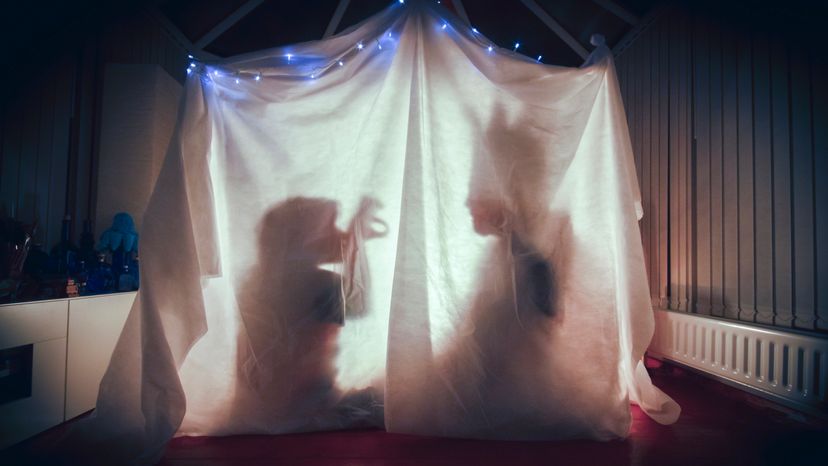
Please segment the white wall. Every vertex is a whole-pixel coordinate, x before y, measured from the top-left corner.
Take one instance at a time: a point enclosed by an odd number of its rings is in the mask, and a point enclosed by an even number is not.
[[[157,65],[123,64],[108,64],[105,71],[101,125],[96,220],[96,238],[111,225],[111,220],[115,213],[123,211],[130,213],[135,220],[139,233],[143,215],[174,129],[182,86]]]

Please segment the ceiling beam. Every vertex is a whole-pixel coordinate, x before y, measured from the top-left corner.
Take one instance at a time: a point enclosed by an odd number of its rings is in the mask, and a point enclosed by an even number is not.
[[[609,12],[631,25],[636,25],[640,19],[628,10],[611,0],[591,0],[596,4],[600,6]]]
[[[202,49],[211,43],[254,9],[260,5],[265,0],[249,0],[242,5],[203,36],[197,40],[194,44],[198,49]]]
[[[621,56],[637,38],[651,26],[655,21],[658,18],[669,10],[669,4],[658,4],[639,20],[639,22],[626,33],[612,48],[613,56],[617,58]]]
[[[522,3],[530,10],[576,53],[583,59],[587,58],[589,54],[587,50],[534,0],[521,0]]]
[[[467,13],[463,5],[462,0],[451,0],[454,8],[457,14],[467,25],[471,24]]]
[[[221,57],[209,53],[195,46],[157,7],[151,7],[147,9],[147,14],[156,21],[165,31],[174,40],[184,49],[189,53],[200,60],[217,60]]]
[[[327,38],[333,35],[338,27],[346,10],[350,0],[340,0],[326,29],[324,33],[323,38]]]

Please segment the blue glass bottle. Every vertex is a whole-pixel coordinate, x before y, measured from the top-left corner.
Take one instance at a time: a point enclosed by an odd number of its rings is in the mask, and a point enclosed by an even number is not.
[[[133,260],[130,266],[130,272],[133,277],[134,282],[133,283],[133,289],[136,290],[140,288],[140,280],[139,259],[137,255],[136,255]]]
[[[88,294],[87,288],[89,276],[85,261],[81,259],[78,264],[78,271],[74,274],[75,281],[77,285],[79,294],[82,296]]]
[[[117,289],[122,292],[131,291],[134,289],[134,278],[130,271],[128,264],[124,264],[123,269],[121,273],[118,278],[118,285]]]
[[[105,261],[105,254],[98,254],[98,264],[89,274],[87,282],[87,289],[90,294],[105,293],[113,290],[114,286],[114,278],[110,266]]]

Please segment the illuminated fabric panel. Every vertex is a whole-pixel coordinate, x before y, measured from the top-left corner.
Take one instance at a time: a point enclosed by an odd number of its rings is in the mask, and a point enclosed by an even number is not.
[[[393,432],[503,439],[619,438],[630,430],[630,402],[636,402],[656,420],[670,424],[680,408],[651,384],[641,360],[652,334],[653,320],[637,221],[642,214],[628,133],[610,50],[600,45],[581,69],[548,66],[499,47],[432,4],[398,5],[331,39],[242,56],[217,65],[193,63],[177,131],[146,214],[142,248],[142,287],[102,385],[96,417],[78,431],[111,444],[114,457],[154,459],[171,436],[289,432],[379,426]]]

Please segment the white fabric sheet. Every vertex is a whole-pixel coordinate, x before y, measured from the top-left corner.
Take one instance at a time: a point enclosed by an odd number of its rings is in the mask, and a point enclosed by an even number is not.
[[[654,329],[637,219],[642,215],[627,126],[610,51],[600,46],[581,69],[545,66],[497,47],[429,2],[392,7],[335,38],[243,56],[219,65],[198,65],[188,78],[179,126],[148,209],[142,239],[142,287],[102,384],[95,416],[72,433],[72,444],[119,461],[152,462],[172,436],[274,433],[376,426],[395,432],[445,436],[510,439],[617,438],[629,433],[631,401],[662,424],[676,420],[679,406],[652,385],[641,361]]]

